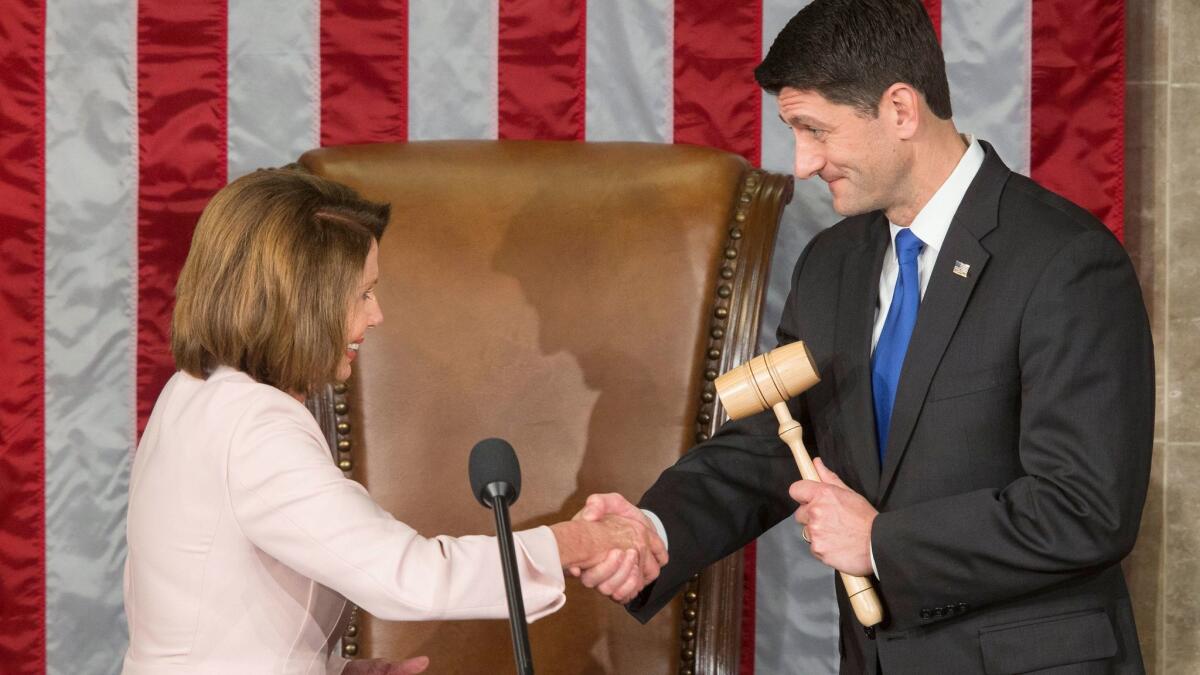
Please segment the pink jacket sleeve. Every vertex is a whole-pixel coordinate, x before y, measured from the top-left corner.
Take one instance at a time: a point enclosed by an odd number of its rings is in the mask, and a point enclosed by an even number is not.
[[[259,402],[242,416],[226,459],[228,495],[235,518],[246,537],[263,551],[302,574],[334,590],[377,617],[390,620],[500,618],[508,615],[496,538],[480,536],[426,538],[379,507],[360,484],[344,477],[335,464],[313,419],[283,396]],[[553,613],[565,603],[564,582],[555,538],[547,526],[516,534],[516,549],[526,612],[531,621]]]

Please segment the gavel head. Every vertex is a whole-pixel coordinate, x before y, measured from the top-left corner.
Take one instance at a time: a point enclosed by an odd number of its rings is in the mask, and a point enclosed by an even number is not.
[[[779,347],[721,375],[715,382],[717,393],[730,418],[738,419],[764,411],[781,402],[789,400],[810,388],[820,380],[811,354],[804,343],[799,341]]]

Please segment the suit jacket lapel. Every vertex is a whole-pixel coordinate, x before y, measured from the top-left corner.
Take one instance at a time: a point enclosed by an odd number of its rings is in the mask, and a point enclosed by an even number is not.
[[[840,426],[844,435],[846,459],[842,472],[849,485],[858,485],[867,499],[875,503],[879,484],[879,456],[875,434],[870,361],[872,332],[878,298],[879,279],[890,236],[886,219],[879,213],[866,226],[866,235],[862,243],[847,253],[842,269],[836,327],[837,351],[843,356],[835,375],[840,396],[839,411],[842,418]]]
[[[990,256],[979,240],[996,227],[999,198],[1010,172],[988,144],[982,143],[986,154],[983,164],[965,195],[951,223],[924,296],[899,380],[879,487],[880,501],[884,500],[906,451],[934,374],[957,327],[962,314]],[[970,266],[965,277],[953,271],[959,262]]]

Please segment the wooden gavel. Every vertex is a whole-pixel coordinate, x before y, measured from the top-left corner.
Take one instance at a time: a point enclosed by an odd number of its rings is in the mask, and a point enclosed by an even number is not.
[[[716,379],[715,384],[718,396],[731,419],[740,419],[769,409],[773,410],[780,424],[778,435],[790,448],[801,475],[805,480],[821,482],[815,467],[803,443],[801,425],[792,418],[786,402],[815,385],[820,379],[811,355],[803,342],[795,342],[777,348],[727,372]],[[871,579],[839,572],[855,615],[864,627],[870,627],[882,622],[883,609]]]

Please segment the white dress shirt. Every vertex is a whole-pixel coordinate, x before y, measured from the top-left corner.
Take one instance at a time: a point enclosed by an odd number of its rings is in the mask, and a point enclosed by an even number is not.
[[[915,217],[908,228],[925,244],[918,258],[919,292],[923,299],[939,254],[953,219],[969,186],[981,167],[985,154],[979,142],[970,135],[966,135],[967,149],[951,174]],[[889,221],[890,241],[885,255],[879,283],[879,295],[874,321],[872,339],[872,355],[879,339],[892,301],[899,269],[895,246],[895,240],[902,227]],[[872,570],[878,578],[878,571],[874,557],[872,542],[870,551]]]
[[[918,272],[920,283],[920,295],[923,300],[932,272],[953,218],[969,186],[982,164],[985,153],[977,140],[967,135],[968,148],[950,175],[916,216],[908,228],[925,244],[918,258]],[[890,239],[879,281],[879,295],[872,335],[872,354],[879,339],[892,299],[899,270],[899,265],[895,250],[895,239],[902,227],[889,221]]]

